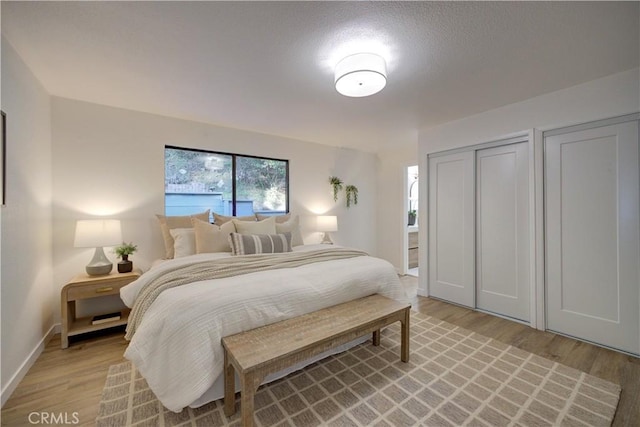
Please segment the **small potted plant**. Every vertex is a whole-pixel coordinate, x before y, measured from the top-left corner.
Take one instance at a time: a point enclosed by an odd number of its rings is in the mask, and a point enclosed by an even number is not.
[[[123,242],[123,243],[114,249],[114,251],[118,258],[123,258],[118,264],[118,273],[124,273],[131,272],[133,267],[132,261],[128,261],[128,256],[132,254],[137,250],[137,246],[132,243],[127,243]]]
[[[415,225],[416,217],[416,210],[409,210],[408,213],[408,225],[411,226]]]

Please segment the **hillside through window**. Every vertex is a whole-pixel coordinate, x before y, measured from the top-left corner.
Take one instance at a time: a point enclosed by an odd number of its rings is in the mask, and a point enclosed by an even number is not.
[[[288,160],[275,159],[166,146],[165,151],[165,214],[170,216],[194,214],[208,209],[221,215],[243,216],[258,213],[269,215],[288,213]]]

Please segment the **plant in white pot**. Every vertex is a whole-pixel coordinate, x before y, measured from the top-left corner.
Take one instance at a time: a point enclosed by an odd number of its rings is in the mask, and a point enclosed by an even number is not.
[[[137,251],[137,246],[132,243],[127,243],[123,242],[123,243],[114,249],[114,251],[118,258],[123,258],[118,264],[118,273],[124,273],[131,272],[133,268],[132,260],[131,262],[128,258],[130,255]]]

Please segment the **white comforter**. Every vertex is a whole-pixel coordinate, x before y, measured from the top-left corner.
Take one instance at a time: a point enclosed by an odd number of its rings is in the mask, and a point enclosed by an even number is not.
[[[177,412],[197,401],[210,389],[223,370],[222,337],[311,312],[330,306],[376,293],[401,301],[408,301],[392,264],[377,258],[362,256],[349,259],[316,263],[291,269],[274,270],[222,279],[206,280],[167,290],[161,294],[148,310],[123,356],[132,361],[163,405],[169,409]],[[121,297],[127,306],[132,307],[138,292],[144,284],[171,268],[191,262],[230,256],[226,254],[202,254],[171,260],[154,267],[134,282],[121,289]],[[313,250],[325,245],[306,245],[293,250]]]

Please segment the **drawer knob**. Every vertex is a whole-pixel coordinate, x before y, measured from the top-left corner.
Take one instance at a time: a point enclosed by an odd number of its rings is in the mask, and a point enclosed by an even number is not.
[[[113,287],[101,287],[103,288],[99,288],[94,292],[98,293],[101,293],[108,292],[113,290]]]

